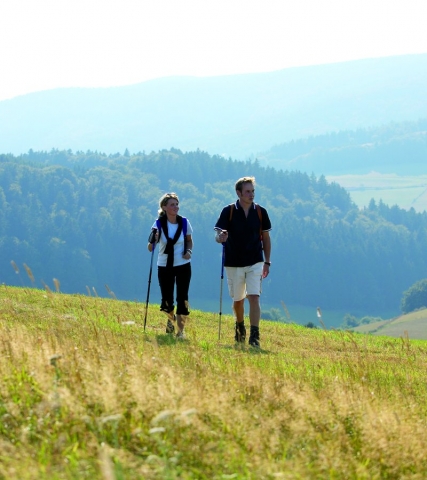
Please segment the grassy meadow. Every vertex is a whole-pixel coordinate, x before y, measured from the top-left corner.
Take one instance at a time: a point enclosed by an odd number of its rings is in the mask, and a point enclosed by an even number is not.
[[[2,286],[0,290],[0,390],[0,479],[95,479],[112,480],[127,479],[423,479],[427,477],[427,422],[426,341],[366,335],[263,321],[261,325],[261,350],[234,346],[232,316],[222,314],[219,340],[219,314],[192,311],[186,326],[187,339],[182,341],[164,333],[166,319],[156,305],[149,305],[146,328],[144,332],[145,304],[81,295],[65,295],[57,291]]]

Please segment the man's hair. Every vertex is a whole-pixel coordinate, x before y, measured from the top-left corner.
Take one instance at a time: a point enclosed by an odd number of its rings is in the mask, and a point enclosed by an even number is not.
[[[242,192],[242,187],[244,183],[251,183],[254,187],[255,185],[255,177],[251,176],[252,177],[247,176],[249,177],[243,177],[238,180],[237,181],[235,185],[235,190],[238,191]]]
[[[175,199],[179,204],[179,199],[176,193],[172,192],[171,193],[167,193],[162,196],[159,201],[159,208],[158,213],[159,217],[164,215],[166,214],[162,208],[162,207],[167,205],[167,204],[170,199]]]

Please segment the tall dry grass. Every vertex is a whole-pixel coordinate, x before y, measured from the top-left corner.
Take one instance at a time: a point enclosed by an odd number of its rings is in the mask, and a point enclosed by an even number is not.
[[[232,317],[222,315],[222,339],[218,342],[218,315],[194,311],[186,325],[187,341],[178,341],[164,333],[166,318],[155,305],[149,307],[146,332],[143,327],[145,305],[97,297],[64,295],[57,292],[1,286],[0,291],[0,421],[0,478],[9,479],[304,479],[419,479],[427,478],[426,439],[427,386],[425,369],[427,342],[366,336],[265,322],[261,324],[261,351],[234,346]]]

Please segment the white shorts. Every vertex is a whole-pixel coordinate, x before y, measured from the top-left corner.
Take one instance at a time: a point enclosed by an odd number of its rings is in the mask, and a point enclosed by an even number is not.
[[[225,267],[226,271],[229,293],[233,301],[239,301],[243,299],[248,295],[256,295],[260,296],[262,290],[261,290],[263,266],[263,261],[250,266],[244,267]]]

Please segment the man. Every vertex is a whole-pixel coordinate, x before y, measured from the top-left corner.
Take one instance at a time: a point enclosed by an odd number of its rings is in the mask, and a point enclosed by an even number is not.
[[[243,177],[236,182],[235,189],[238,198],[236,202],[223,208],[215,226],[217,243],[225,243],[225,265],[229,293],[233,300],[233,308],[236,320],[235,331],[235,341],[244,343],[246,338],[246,330],[244,322],[244,301],[246,297],[249,302],[249,308],[250,330],[249,345],[256,348],[260,347],[259,325],[261,313],[260,302],[261,287],[262,279],[268,276],[270,268],[271,241],[269,233],[271,229],[271,223],[266,209],[254,203],[255,191],[255,177]]]

